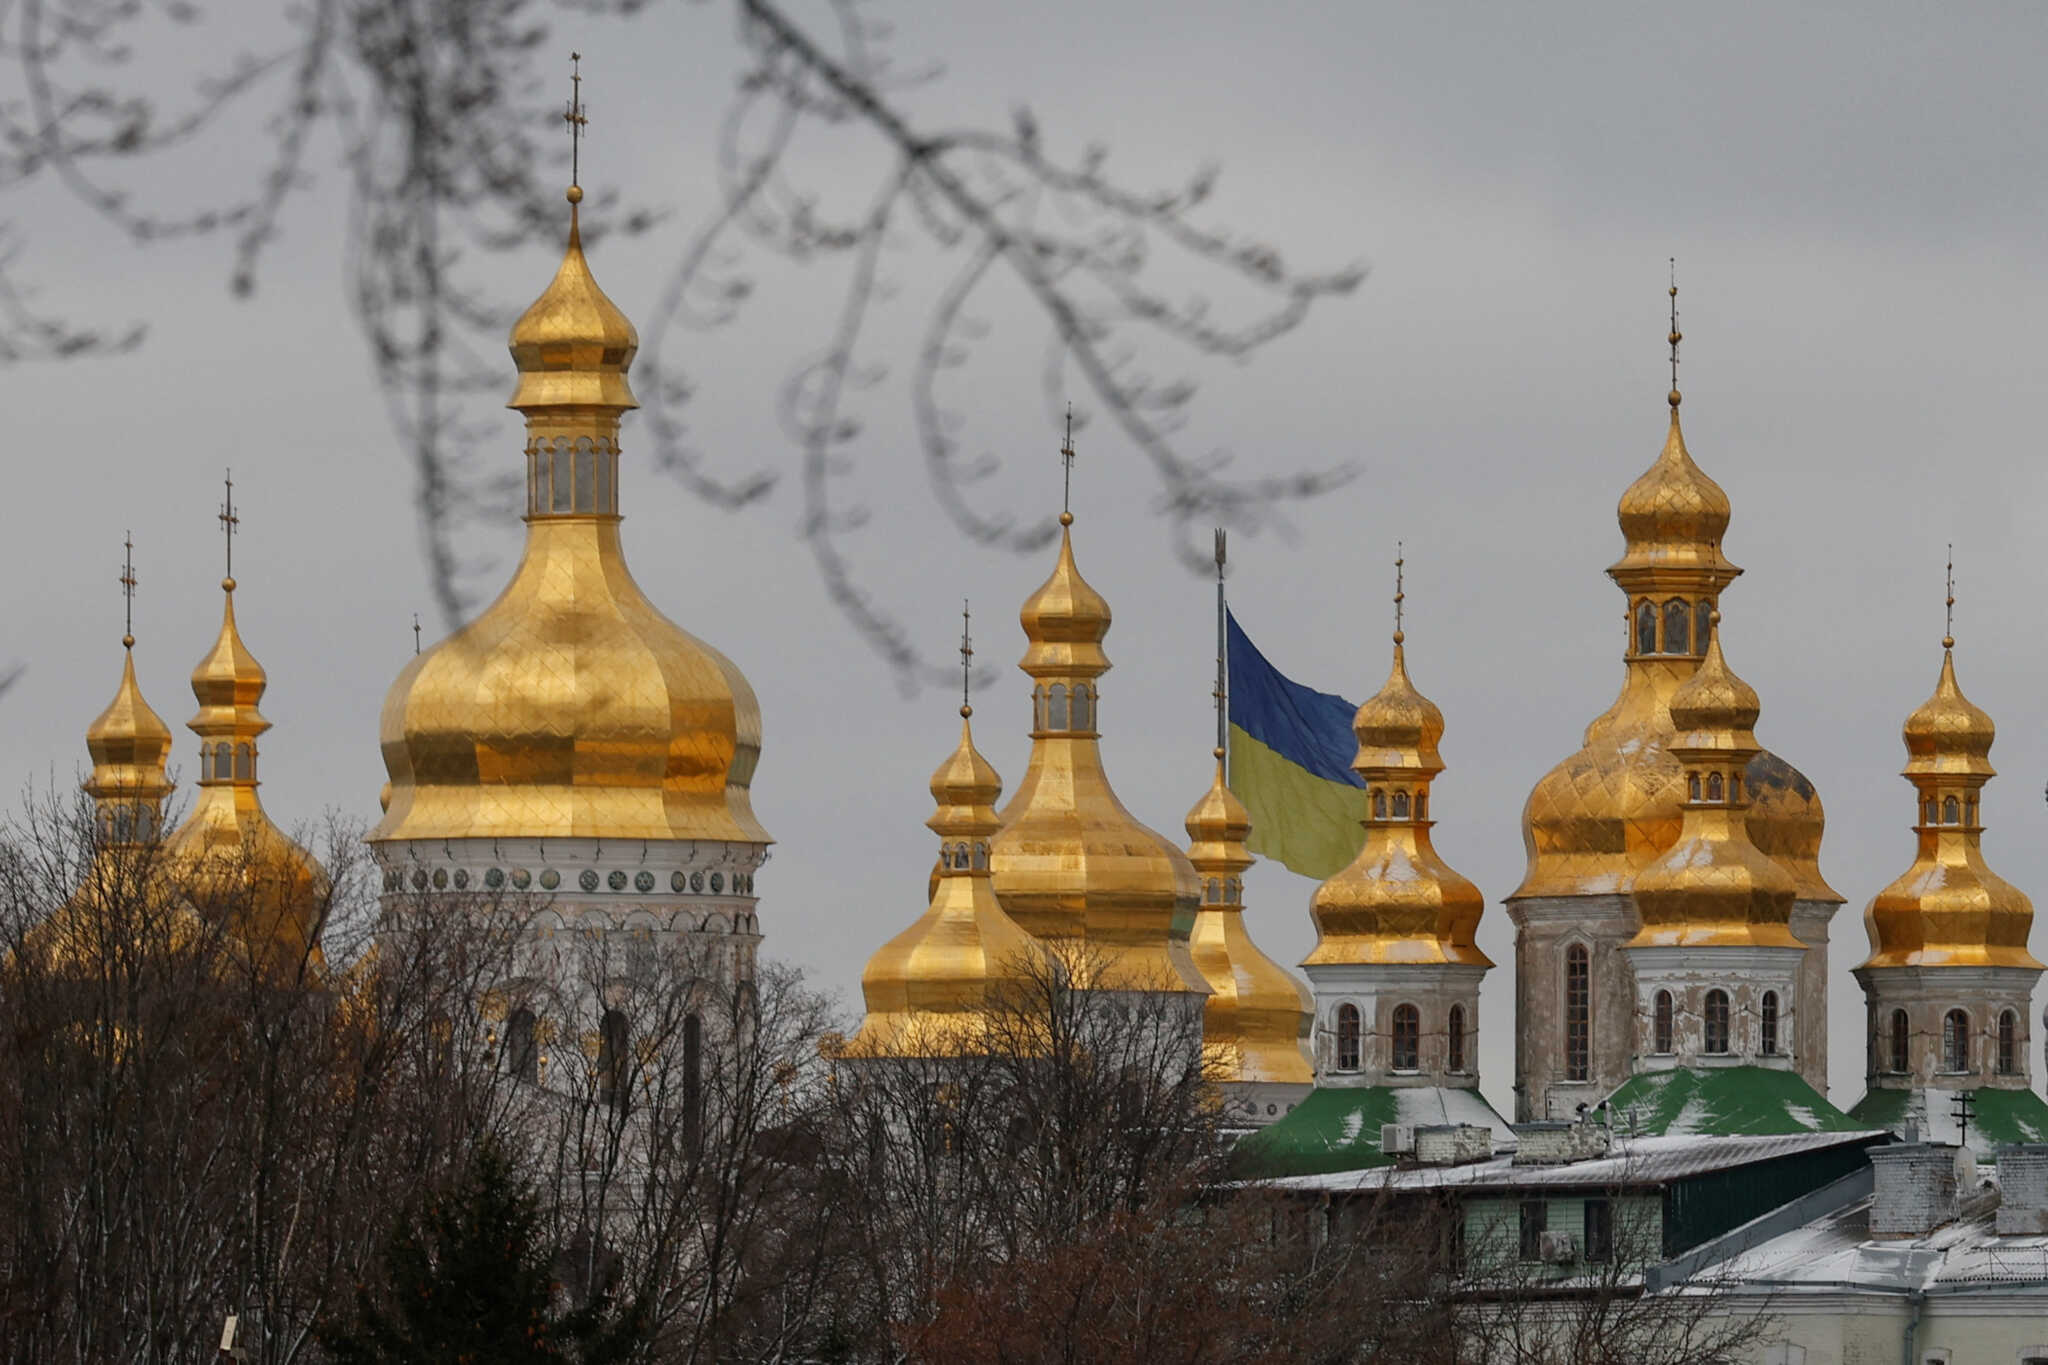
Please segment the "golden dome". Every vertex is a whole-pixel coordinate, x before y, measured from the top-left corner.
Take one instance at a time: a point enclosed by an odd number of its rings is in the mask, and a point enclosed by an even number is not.
[[[990,1007],[1005,984],[1027,979],[1040,952],[1036,942],[1005,913],[990,886],[988,841],[1001,826],[993,805],[1002,788],[997,773],[973,746],[971,723],[964,715],[960,744],[933,775],[930,788],[938,809],[926,823],[941,839],[940,865],[925,914],[876,952],[863,972],[862,987],[867,1013],[858,1033],[843,1046],[840,1056],[954,1056],[988,1045]]]
[[[1628,946],[1735,945],[1801,948],[1788,925],[1798,887],[1789,873],[1754,844],[1748,833],[1744,772],[1759,749],[1752,731],[1759,710],[1756,693],[1727,667],[1716,629],[1711,630],[1707,655],[1692,678],[1675,690],[1668,707],[1675,723],[1684,727],[1668,746],[1680,766],[1684,783],[1680,834],[1667,852],[1636,875],[1632,888],[1642,927]]]
[[[635,406],[625,376],[638,343],[630,323],[597,287],[584,258],[573,209],[568,252],[551,285],[513,329],[511,347],[522,377],[511,404],[527,414],[528,505],[526,546],[511,583],[477,618],[409,663],[386,695],[380,728],[391,793],[373,841],[570,837],[771,842],[752,812],[749,789],[762,738],[758,703],[747,679],[725,656],[667,620],[643,595],[624,561],[617,507],[618,426],[622,411]]]
[[[1986,966],[2040,969],[2043,965],[2027,951],[2033,913],[2030,898],[1991,871],[1983,858],[1979,793],[1995,772],[1987,758],[1996,730],[1989,716],[1964,697],[1956,681],[1951,648],[1945,648],[1939,681],[1932,697],[1909,716],[1903,731],[1909,759],[1903,773],[1916,789],[1916,857],[1911,869],[1875,896],[1864,915],[1873,953],[1862,967]]]
[[[269,965],[290,972],[320,962],[316,936],[328,893],[328,877],[315,857],[271,822],[258,797],[258,737],[271,727],[258,709],[268,679],[239,636],[233,605],[234,579],[222,580],[226,597],[221,629],[214,646],[192,674],[192,688],[200,708],[188,725],[201,739],[200,785],[192,807],[166,847],[173,874],[203,916],[224,921],[229,932]]]
[[[1092,960],[1122,988],[1207,992],[1188,952],[1199,886],[1192,866],[1175,845],[1136,820],[1119,802],[1103,769],[1099,745],[1095,680],[1111,666],[1100,645],[1111,620],[1107,601],[1080,577],[1067,531],[1052,575],[1026,602],[1020,615],[1028,643],[1020,667],[1035,680],[1033,746],[1026,774],[1002,813],[1003,828],[992,844],[993,888],[1016,924],[1040,940],[1085,940]]]
[[[1366,840],[1352,864],[1319,885],[1310,902],[1319,940],[1303,966],[1374,963],[1454,963],[1490,968],[1491,962],[1476,946],[1476,931],[1485,902],[1478,888],[1446,864],[1433,848],[1429,807],[1431,783],[1444,767],[1437,746],[1443,732],[1442,713],[1416,690],[1406,671],[1404,647],[1397,638],[1389,677],[1380,691],[1357,709],[1353,724],[1360,748],[1352,766],[1367,786]]]
[[[1730,513],[1727,495],[1695,464],[1687,451],[1674,404],[1667,441],[1656,462],[1623,496],[1619,509],[1627,552],[1608,572],[1629,599],[1624,685],[1614,704],[1588,726],[1582,748],[1548,772],[1531,791],[1522,818],[1529,867],[1511,898],[1627,893],[1636,875],[1678,839],[1685,788],[1681,765],[1668,749],[1678,731],[1670,711],[1673,695],[1698,669],[1719,594],[1741,572],[1720,550]],[[1818,859],[1825,825],[1824,806],[1810,781],[1775,754],[1759,750],[1744,773],[1750,841],[1792,875],[1800,901],[1841,902],[1820,872]]]
[[[94,768],[83,789],[105,808],[112,802],[132,808],[140,804],[153,812],[173,788],[165,770],[173,739],[170,729],[148,704],[140,692],[134,671],[132,645],[124,647],[123,673],[114,698],[87,729],[86,740]],[[149,830],[130,825],[136,834],[146,836]]]
[[[1254,862],[1244,845],[1250,830],[1249,814],[1227,784],[1220,750],[1212,784],[1187,815],[1188,856],[1203,885],[1191,939],[1192,958],[1211,991],[1203,1010],[1204,1051],[1213,1077],[1219,1081],[1313,1084],[1315,1067],[1305,1041],[1313,1007],[1307,988],[1253,943],[1245,926],[1242,875]]]

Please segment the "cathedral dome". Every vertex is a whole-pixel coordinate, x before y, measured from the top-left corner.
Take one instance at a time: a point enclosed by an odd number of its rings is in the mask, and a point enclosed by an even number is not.
[[[770,842],[751,809],[750,784],[762,737],[758,703],[747,679],[726,656],[672,623],[646,599],[626,565],[620,538],[617,487],[619,417],[635,404],[626,377],[638,340],[629,321],[598,287],[587,266],[573,207],[568,250],[553,282],[513,328],[510,347],[521,376],[511,403],[528,418],[527,545],[510,585],[478,617],[410,663],[387,693],[380,726],[391,796],[374,841],[565,837]]]

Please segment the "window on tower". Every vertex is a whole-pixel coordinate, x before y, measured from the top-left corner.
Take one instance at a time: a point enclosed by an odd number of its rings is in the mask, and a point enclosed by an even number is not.
[[[1970,1069],[1969,1046],[1970,1023],[1967,1013],[1960,1009],[1952,1009],[1943,1018],[1943,1069],[1950,1073],[1965,1073]]]
[[[1889,1020],[1889,1070],[1895,1073],[1906,1073],[1910,1068],[1909,1044],[1910,1030],[1908,1015],[1903,1009],[1894,1009]]]
[[[1702,599],[1696,605],[1696,623],[1695,638],[1699,652],[1704,653],[1711,638],[1712,615],[1713,609],[1712,603]]]
[[[2009,1009],[2001,1012],[1998,1021],[1997,1044],[1997,1072],[2002,1075],[2013,1075],[2017,1069],[2018,1044],[2017,1039],[2017,1013]]]
[[[1587,948],[1582,944],[1574,944],[1567,950],[1565,968],[1565,1070],[1568,1081],[1583,1081],[1590,1078],[1590,960]]]
[[[1657,612],[1654,604],[1646,600],[1638,604],[1635,625],[1635,652],[1639,655],[1656,654]]]
[[[1656,993],[1653,1009],[1653,1053],[1661,1055],[1667,1055],[1673,1052],[1674,1013],[1674,1000],[1669,990],[1660,990]]]
[[[1960,808],[1956,797],[1951,796],[1944,799],[1942,806],[1942,824],[1953,825],[1960,823]]]
[[[1690,606],[1684,599],[1674,599],[1667,603],[1665,608],[1662,652],[1669,654],[1686,654],[1691,652],[1689,635],[1690,617]]]
[[[1765,1056],[1775,1056],[1779,1053],[1780,1006],[1779,995],[1774,991],[1766,991],[1762,996],[1759,1013],[1760,1031],[1759,1051]]]
[[[506,1039],[504,1054],[506,1073],[516,1079],[529,1083],[538,1082],[538,1055],[535,1014],[530,1010],[522,1007],[513,1011],[507,1020]]]
[[[1362,1046],[1360,1013],[1356,1005],[1346,1003],[1339,1006],[1336,1012],[1336,1066],[1339,1071],[1356,1071],[1360,1068]]]
[[[1717,771],[1708,775],[1706,786],[1706,800],[1715,804],[1725,800],[1725,785],[1723,775]]]
[[[1703,1022],[1703,1052],[1713,1055],[1726,1055],[1730,1050],[1730,1002],[1726,991],[1717,988],[1708,991],[1704,999]]]
[[[1419,1069],[1419,1010],[1413,1004],[1401,1004],[1394,1009],[1392,1017],[1392,1069],[1399,1071],[1414,1071]]]
[[[1446,1071],[1455,1074],[1462,1074],[1466,1068],[1466,1028],[1465,1013],[1461,1004],[1453,1004],[1448,1014]]]

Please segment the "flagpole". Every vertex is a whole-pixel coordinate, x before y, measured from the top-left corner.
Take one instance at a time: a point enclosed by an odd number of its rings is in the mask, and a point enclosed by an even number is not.
[[[1229,780],[1228,758],[1227,683],[1227,611],[1225,594],[1226,533],[1221,527],[1215,530],[1214,551],[1216,568],[1217,628],[1215,700],[1217,729],[1216,746],[1218,758],[1223,761],[1225,783]]]

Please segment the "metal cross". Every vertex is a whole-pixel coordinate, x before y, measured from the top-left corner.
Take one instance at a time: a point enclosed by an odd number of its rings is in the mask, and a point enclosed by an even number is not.
[[[580,184],[580,135],[587,122],[580,100],[580,53],[572,52],[572,98],[563,116],[572,135],[572,186]]]
[[[963,631],[959,648],[962,666],[963,694],[961,713],[963,717],[971,716],[971,659],[974,652],[971,643],[971,617],[968,599],[963,598]]]
[[[415,654],[418,655],[421,651],[421,626],[419,616],[416,611],[413,615],[412,629],[415,636]]]
[[[1955,603],[1953,565],[1953,543],[1948,545],[1948,555],[1946,587],[1944,649],[1952,649],[1954,644],[1953,629],[1953,608]]]
[[[1075,455],[1071,440],[1072,424],[1072,410],[1070,402],[1067,408],[1065,438],[1060,453],[1062,457],[1064,474],[1063,479],[1063,515],[1070,516],[1071,476]]]
[[[226,576],[232,579],[232,549],[233,539],[240,520],[235,512],[232,495],[233,485],[230,469],[225,478],[225,498],[217,517],[223,528],[226,547]]]
[[[1670,261],[1670,330],[1669,334],[1671,375],[1671,386],[1674,394],[1678,387],[1679,345],[1682,340],[1682,334],[1679,329],[1676,302],[1678,291],[1675,281],[1675,256]]]
[[[118,581],[122,584],[124,599],[124,645],[132,647],[132,608],[134,592],[138,581],[133,570],[132,557],[132,532],[124,533],[124,558],[123,573]]]
[[[1397,540],[1396,579],[1396,592],[1393,599],[1395,608],[1396,626],[1393,639],[1397,645],[1404,643],[1404,632],[1403,628],[1405,593],[1404,567],[1405,563],[1404,543]]]

